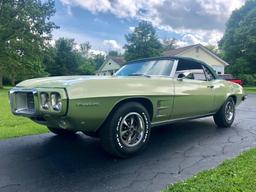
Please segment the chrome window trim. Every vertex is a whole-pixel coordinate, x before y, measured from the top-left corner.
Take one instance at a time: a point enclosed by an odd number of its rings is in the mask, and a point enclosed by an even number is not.
[[[217,79],[216,78],[212,73],[211,70],[208,69],[210,68],[206,67],[208,66],[202,65],[206,78],[208,82],[211,82]],[[206,70],[208,70],[213,78],[212,80],[209,80],[206,74],[207,73]]]
[[[205,80],[190,79],[189,80],[197,81],[206,82],[212,82],[210,81],[209,81],[205,73],[207,73],[205,71],[205,66],[203,64],[199,63],[198,64],[202,67],[203,73],[204,71],[205,79],[207,80],[203,81]],[[176,77],[175,78],[175,73],[176,73],[179,62],[179,61],[178,59],[175,67],[174,65],[175,69],[175,70],[173,74],[173,78],[177,80],[184,80]],[[207,68],[210,72],[209,68],[206,67]],[[212,80],[217,80],[215,79],[214,79]],[[214,76],[212,73],[211,74]]]
[[[151,78],[152,77],[159,77],[172,78],[174,77],[175,71],[177,67],[178,63],[178,60],[176,59],[163,59],[161,60],[165,60],[170,62],[173,61],[172,68],[172,69],[169,75],[146,75]],[[115,72],[115,74],[114,74],[111,76],[123,77],[121,76],[116,75],[116,73],[118,73],[121,69],[125,67],[127,64],[124,65],[119,69]],[[169,63],[170,65],[172,64],[170,63]],[[123,76],[125,77],[126,77],[128,76]],[[131,75],[130,77],[132,77]]]
[[[174,78],[175,76],[176,71],[178,66],[179,60],[175,59],[174,62],[173,67],[171,72],[170,77]]]

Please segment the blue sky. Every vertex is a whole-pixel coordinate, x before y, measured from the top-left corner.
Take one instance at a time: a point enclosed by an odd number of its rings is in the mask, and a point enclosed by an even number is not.
[[[61,37],[74,38],[79,43],[89,41],[93,49],[107,52],[111,50],[121,51],[125,41],[124,35],[131,32],[140,20],[144,20],[151,21],[157,30],[157,34],[160,39],[169,38],[174,38],[178,39],[178,45],[181,46],[198,43],[207,44],[216,44],[218,40],[222,37],[224,30],[225,23],[233,10],[242,6],[245,0],[155,0],[132,0],[128,1],[116,0],[56,0],[56,13],[52,20],[61,28],[53,32],[54,39]]]

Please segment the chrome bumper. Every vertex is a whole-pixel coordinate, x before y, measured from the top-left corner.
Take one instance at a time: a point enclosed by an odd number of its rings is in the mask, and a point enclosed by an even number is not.
[[[38,98],[38,93],[36,90],[32,89],[12,89],[11,91],[10,89],[9,96],[10,104],[12,113],[15,115],[31,116],[35,116],[37,110]]]

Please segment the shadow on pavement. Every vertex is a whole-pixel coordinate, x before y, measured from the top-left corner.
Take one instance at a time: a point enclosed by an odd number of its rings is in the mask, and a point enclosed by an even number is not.
[[[10,140],[11,143],[5,151],[0,145],[0,151],[8,153],[0,162],[0,170],[2,169],[0,176],[0,191],[3,191],[4,187],[9,190],[8,185],[15,185],[19,191],[120,191],[136,191],[141,188],[142,192],[146,186],[145,182],[150,182],[158,170],[166,170],[165,166],[173,166],[173,169],[178,175],[179,163],[184,160],[182,155],[178,156],[176,154],[182,153],[193,146],[197,142],[199,138],[206,138],[210,135],[218,134],[229,130],[220,130],[216,129],[213,121],[208,118],[204,120],[197,120],[173,124],[166,126],[157,127],[152,130],[151,139],[148,148],[143,152],[137,156],[127,159],[118,159],[108,155],[103,150],[98,139],[91,138],[80,134],[74,136],[66,137],[57,136],[50,134],[29,137],[19,140]],[[160,181],[155,187],[164,186]],[[169,182],[179,179],[173,177]],[[149,192],[155,188],[150,188]]]

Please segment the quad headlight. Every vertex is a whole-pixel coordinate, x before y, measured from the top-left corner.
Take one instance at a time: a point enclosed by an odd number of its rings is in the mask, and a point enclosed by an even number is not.
[[[56,111],[61,111],[62,104],[61,99],[61,95],[59,93],[55,92],[54,92],[52,93],[51,94],[51,105],[53,110]]]
[[[54,92],[50,93],[50,94],[46,92],[42,92],[41,94],[40,92],[41,105],[42,109],[47,110],[51,109],[57,112],[61,111],[62,106],[61,97],[60,93],[56,92]]]
[[[48,110],[49,108],[49,94],[45,92],[43,92],[40,94],[41,102],[41,106],[44,110]]]

